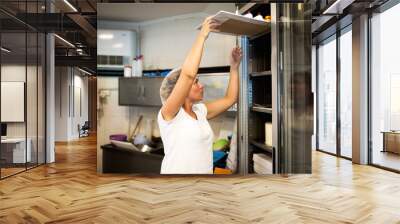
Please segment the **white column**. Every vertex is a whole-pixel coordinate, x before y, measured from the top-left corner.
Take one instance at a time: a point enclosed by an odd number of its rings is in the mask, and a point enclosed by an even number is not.
[[[352,71],[353,75],[352,80],[352,94],[353,95],[352,106],[352,159],[354,163],[361,164],[368,164],[368,15],[362,15],[361,16],[353,20],[352,29],[353,34],[352,35]]]
[[[46,163],[51,163],[55,161],[55,147],[54,143],[55,129],[55,68],[55,49],[54,34],[47,34],[46,39],[46,48],[47,46],[46,57],[47,64],[46,71],[46,147]]]

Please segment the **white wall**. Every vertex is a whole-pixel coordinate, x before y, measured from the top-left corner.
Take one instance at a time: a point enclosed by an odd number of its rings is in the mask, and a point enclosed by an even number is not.
[[[55,141],[68,141],[68,130],[69,104],[68,99],[69,101],[69,94],[68,96],[70,82],[69,69],[68,67],[56,67],[55,70]]]
[[[43,114],[44,104],[44,93],[43,82],[44,74],[42,74],[42,68],[34,66],[17,64],[5,64],[1,66],[1,81],[14,81],[25,82],[26,86],[26,109],[27,120],[24,122],[7,122],[7,137],[12,138],[18,138],[27,136],[31,141],[32,162],[36,162],[37,154],[39,152],[39,162],[42,163],[44,162],[44,139],[44,118]],[[9,108],[1,108],[1,110],[6,110]]]
[[[25,75],[26,77],[26,70],[27,68],[28,74],[30,74],[34,71],[36,75],[36,68],[32,66],[25,67],[25,65],[21,65],[15,64],[13,65],[2,65],[1,68],[1,81],[15,81],[26,82]],[[25,137],[25,122],[12,122],[7,124],[7,136],[10,137]],[[36,88],[34,92],[28,92],[26,96],[31,97],[36,96]],[[29,121],[34,118],[30,116],[33,114],[28,114],[28,121]],[[6,110],[8,108],[1,108],[2,110]],[[33,100],[27,100],[30,102]],[[27,127],[31,127],[30,125]],[[30,132],[28,129],[28,133]],[[36,109],[36,104],[35,107]]]
[[[56,67],[55,96],[55,141],[67,141],[79,138],[78,128],[78,124],[83,125],[88,119],[88,84],[87,77],[83,76],[83,73],[75,68],[69,67]],[[82,105],[82,115],[80,112],[78,105]],[[80,98],[81,102],[78,102],[79,98],[79,89],[81,96]]]
[[[74,96],[72,96],[74,99],[74,107],[75,113],[73,113],[72,126],[71,135],[73,139],[79,138],[78,125],[78,123],[81,127],[85,122],[86,121],[88,121],[88,108],[89,104],[88,99],[88,80],[87,76],[82,76],[83,73],[77,72],[77,70],[75,70],[74,81],[73,86],[74,84]]]

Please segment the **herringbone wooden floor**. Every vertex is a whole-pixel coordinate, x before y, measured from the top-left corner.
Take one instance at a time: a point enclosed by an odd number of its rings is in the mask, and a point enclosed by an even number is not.
[[[287,177],[275,176],[221,177],[162,177],[158,178],[121,175],[96,175],[96,146],[94,138],[87,138],[81,141],[66,144],[57,144],[57,163],[40,167],[7,179],[0,181],[0,223],[374,223],[400,223],[400,175],[367,166],[352,165],[350,161],[336,158],[332,156],[316,152],[313,155],[313,175],[296,175]]]

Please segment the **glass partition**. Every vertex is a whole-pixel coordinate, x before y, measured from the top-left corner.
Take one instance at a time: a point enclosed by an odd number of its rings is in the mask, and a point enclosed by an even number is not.
[[[348,28],[344,30],[340,37],[340,77],[340,120],[340,155],[349,158],[353,157],[352,156],[352,38],[351,25]]]
[[[371,72],[370,85],[371,89],[370,100],[370,123],[371,121],[370,129],[372,160],[372,164],[395,170],[400,171],[400,102],[399,98],[400,94],[400,65],[398,55],[400,48],[398,41],[400,38],[400,34],[396,28],[400,19],[400,4],[399,4],[381,13],[373,15],[371,19]]]
[[[2,32],[1,35],[1,88],[1,104],[0,108],[1,112],[2,136],[1,143],[1,174],[3,178],[25,170],[26,168],[26,162],[30,162],[31,152],[27,142],[26,109],[26,89],[27,67],[26,63],[27,59],[27,50],[26,46],[27,38],[25,31],[19,32]]]
[[[43,11],[43,1],[36,1],[32,2],[22,1],[1,1],[0,6],[4,10],[0,11],[0,43],[1,49],[0,66],[1,96],[0,103],[1,132],[0,157],[0,178],[4,178],[36,166],[45,162],[45,61],[46,57],[45,46],[45,35],[39,31],[23,22],[28,13],[39,13]],[[11,10],[16,13],[7,13]]]
[[[27,143],[28,141],[27,150],[31,152],[27,155],[31,156],[27,162],[27,168],[33,167],[37,165],[37,156],[38,142],[37,136],[38,128],[38,121],[37,117],[38,115],[37,106],[38,90],[37,86],[38,72],[38,65],[37,67],[38,59],[38,50],[37,48],[38,36],[36,32],[27,32],[27,45],[28,59],[27,63],[26,100],[27,124]]]
[[[318,91],[317,103],[318,107],[318,121],[317,126],[318,130],[317,149],[331,153],[336,154],[337,145],[336,144],[337,129],[336,116],[336,100],[337,93],[336,84],[337,79],[336,64],[336,36],[332,36],[332,37],[320,44],[317,49],[318,77],[317,85]]]

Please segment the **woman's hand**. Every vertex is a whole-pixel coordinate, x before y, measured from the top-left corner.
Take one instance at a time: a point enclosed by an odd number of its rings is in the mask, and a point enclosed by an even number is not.
[[[240,47],[236,47],[232,49],[231,57],[230,62],[231,67],[237,69],[238,69],[242,58],[242,51]]]
[[[206,102],[205,104],[207,108],[207,119],[211,119],[228,110],[231,106],[237,102],[239,90],[239,67],[242,57],[242,51],[240,47],[235,47],[232,51],[230,59],[230,75],[228,87],[225,96],[219,99],[210,102]]]
[[[212,19],[212,16],[208,17],[203,21],[202,27],[200,33],[200,35],[204,37],[206,39],[208,36],[210,32],[215,32],[219,31],[219,29],[220,23],[216,20]]]

